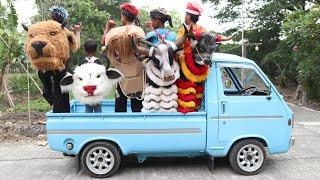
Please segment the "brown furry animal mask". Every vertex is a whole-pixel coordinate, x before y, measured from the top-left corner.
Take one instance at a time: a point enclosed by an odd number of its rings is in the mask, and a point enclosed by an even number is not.
[[[77,45],[77,41],[75,35],[64,27],[64,25],[52,20],[48,20],[50,21],[45,21],[36,23],[32,25],[28,28],[24,26],[25,30],[28,31],[25,44],[25,50],[28,57],[31,61],[32,65],[38,70],[45,71],[61,70],[65,69],[65,65],[69,57],[69,51],[75,51],[78,49]]]

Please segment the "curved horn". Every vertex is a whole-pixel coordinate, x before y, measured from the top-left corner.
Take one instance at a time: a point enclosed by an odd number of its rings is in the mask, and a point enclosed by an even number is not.
[[[28,27],[24,24],[23,23],[21,24],[24,30],[28,32]]]
[[[148,48],[143,47],[139,46],[137,46],[136,42],[134,37],[132,35],[132,48],[137,52],[142,55],[146,55],[146,57],[149,53],[149,52]]]

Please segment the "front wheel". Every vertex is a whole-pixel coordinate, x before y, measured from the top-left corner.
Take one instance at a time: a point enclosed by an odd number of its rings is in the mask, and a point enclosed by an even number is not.
[[[104,178],[109,177],[116,173],[120,166],[121,160],[121,155],[118,148],[114,145],[112,143],[100,141],[98,142],[94,142],[85,147],[85,148],[82,153],[81,158],[81,164],[82,168],[85,172],[91,176],[98,178]]]
[[[264,147],[262,143],[256,140],[252,139],[247,139],[239,142],[233,146],[229,154],[229,162],[232,169],[239,174],[244,175],[253,175],[257,174],[262,170],[265,165],[267,159],[267,155]]]

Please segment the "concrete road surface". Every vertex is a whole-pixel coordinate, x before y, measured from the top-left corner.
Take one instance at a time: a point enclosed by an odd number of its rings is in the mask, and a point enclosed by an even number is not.
[[[225,159],[220,159],[216,160],[216,166],[213,172],[208,171],[205,158],[154,158],[148,159],[140,166],[133,157],[126,158],[120,170],[116,175],[109,179],[168,179],[181,179],[185,180],[192,179],[202,180],[227,179],[261,179],[265,180],[278,179],[297,179],[320,180],[320,112],[314,111],[304,108],[292,106],[295,113],[295,122],[294,135],[296,138],[296,145],[287,154],[276,155],[270,156],[265,168],[259,175],[247,177],[238,175],[233,172]],[[0,179],[55,179],[89,179],[91,178],[82,172],[76,172],[75,158],[65,157],[58,153],[51,150],[46,146],[44,147],[38,146],[33,142],[7,142],[5,143],[0,143]]]

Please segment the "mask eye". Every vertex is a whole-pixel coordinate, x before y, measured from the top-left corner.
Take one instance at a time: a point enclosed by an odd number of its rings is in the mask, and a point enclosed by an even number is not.
[[[52,31],[50,33],[51,36],[55,36],[56,34],[56,32]]]
[[[79,79],[81,82],[83,80],[80,76]]]
[[[100,78],[102,76],[100,74],[96,76],[96,78]]]

